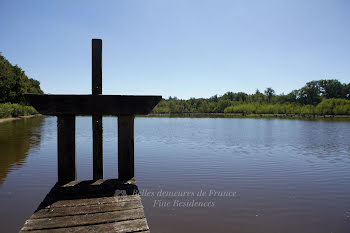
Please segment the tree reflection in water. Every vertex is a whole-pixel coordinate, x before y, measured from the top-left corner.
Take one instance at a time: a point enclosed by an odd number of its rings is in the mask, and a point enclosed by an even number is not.
[[[41,132],[44,122],[42,117],[35,117],[31,118],[24,118],[20,120],[16,120],[2,123],[0,125],[0,187],[5,180],[9,172],[23,166],[25,160],[26,160],[28,153],[30,149],[34,149],[40,146],[41,136]]]

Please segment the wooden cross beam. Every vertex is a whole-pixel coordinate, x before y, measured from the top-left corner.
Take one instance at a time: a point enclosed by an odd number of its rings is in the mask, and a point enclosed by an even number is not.
[[[134,119],[135,115],[144,115],[150,113],[161,99],[161,96],[140,96],[118,95],[102,95],[102,40],[98,39],[92,39],[92,95],[57,95],[29,94],[25,95],[26,99],[35,107],[38,112],[44,115],[53,115],[58,117],[58,183],[65,183],[76,180],[75,128],[75,115],[92,115],[93,143],[93,179],[103,179],[103,142],[102,115],[113,115],[118,116],[118,178],[122,180],[129,180],[134,177]]]

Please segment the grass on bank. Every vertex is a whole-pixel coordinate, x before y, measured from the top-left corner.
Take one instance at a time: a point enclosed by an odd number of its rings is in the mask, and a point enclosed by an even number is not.
[[[225,108],[224,113],[232,113],[255,114],[290,114],[313,115],[350,115],[350,100],[340,99],[324,99],[322,102],[315,106],[313,105],[300,105],[287,103],[285,104],[259,104],[255,103],[235,105]]]
[[[200,113],[212,113],[245,114],[282,114],[305,115],[350,115],[350,100],[330,98],[332,99],[323,99],[318,105],[304,105],[297,103],[265,103],[253,102],[247,103],[236,101],[228,101],[208,102],[204,100],[195,102],[195,105],[191,105],[190,100],[164,100],[159,103],[152,112],[154,114]]]
[[[34,115],[38,114],[38,112],[31,106],[24,106],[19,104],[15,104],[5,103],[4,104],[0,104],[0,118],[6,118],[23,116]]]

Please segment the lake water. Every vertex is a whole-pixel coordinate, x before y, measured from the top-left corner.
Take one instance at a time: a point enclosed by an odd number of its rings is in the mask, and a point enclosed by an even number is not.
[[[350,121],[317,121],[274,119],[176,118],[135,118],[135,175],[145,208],[145,212],[151,229],[153,233],[190,232],[229,232],[252,233],[261,232],[350,233]],[[0,124],[0,232],[16,232],[30,216],[57,180],[57,122],[55,117],[38,117]],[[78,117],[76,123],[77,163],[78,179],[92,179],[92,158],[91,117]],[[104,120],[104,166],[106,178],[116,178],[118,173],[117,168],[117,118],[107,117]]]

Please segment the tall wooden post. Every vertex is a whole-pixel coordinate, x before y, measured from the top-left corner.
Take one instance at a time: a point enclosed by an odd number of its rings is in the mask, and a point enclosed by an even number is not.
[[[124,180],[124,181],[129,180],[134,177],[134,115],[119,115],[118,118],[118,167],[119,179]]]
[[[80,115],[92,115],[93,145],[93,180],[103,179],[103,126],[102,115],[111,115],[118,116],[118,163],[119,179],[126,181],[134,178],[134,119],[137,114],[143,115],[151,112],[151,111],[161,99],[161,96],[142,96],[102,95],[102,39],[92,39],[92,95],[53,95],[31,94],[25,94],[26,99],[43,115],[53,115],[58,116],[58,181],[61,183],[76,180],[75,123],[75,116]]]
[[[95,180],[99,179],[103,179],[103,140],[102,115],[94,114],[92,117],[93,141],[93,179]],[[92,95],[102,95],[102,40],[98,39],[93,39],[92,42]]]
[[[75,132],[75,115],[63,115],[58,117],[58,121],[57,125],[58,129],[58,183],[66,183],[71,181],[76,180],[76,165]]]

